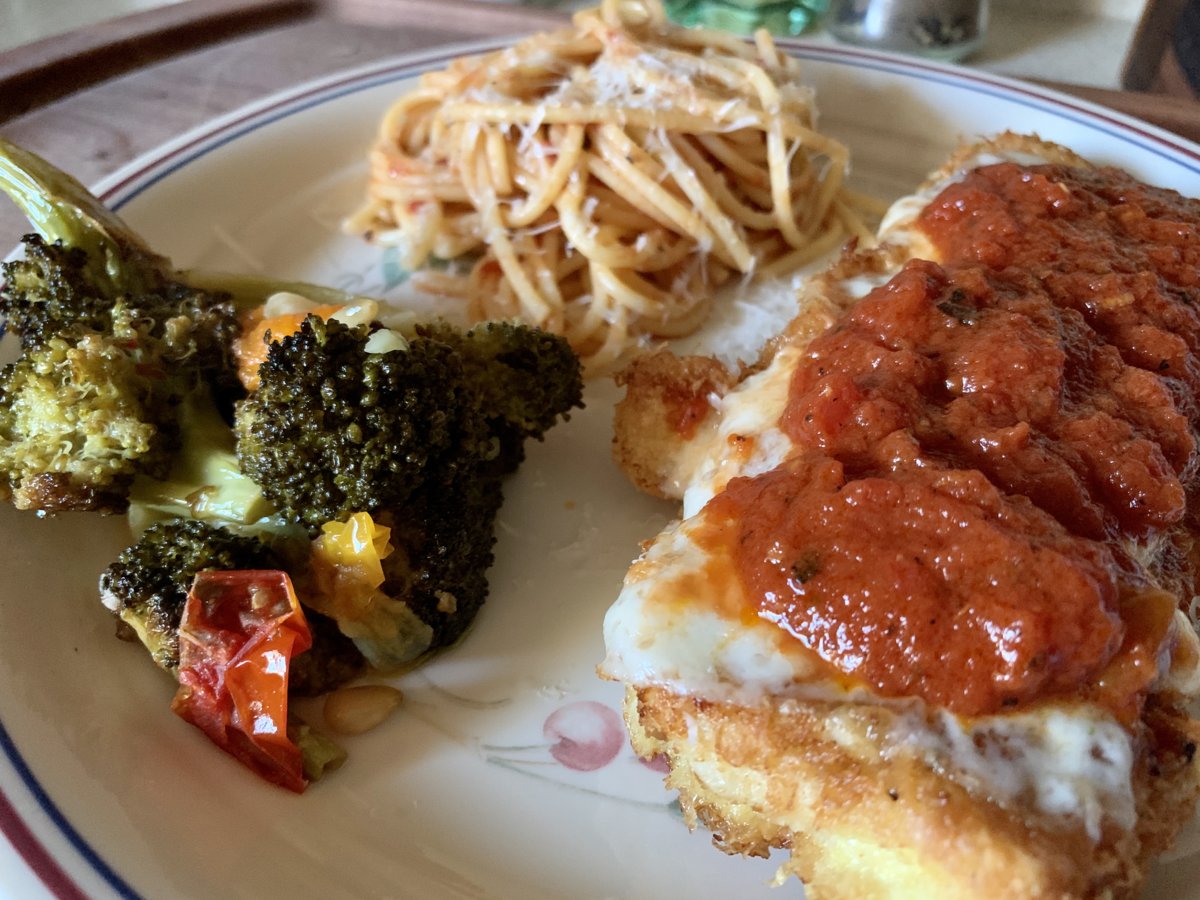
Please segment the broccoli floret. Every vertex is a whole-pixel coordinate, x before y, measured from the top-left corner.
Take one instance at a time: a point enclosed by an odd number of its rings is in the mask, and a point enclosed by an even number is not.
[[[297,332],[272,345],[259,371],[260,387],[238,406],[235,423],[241,468],[285,514],[315,531],[326,521],[342,520],[355,511],[372,511],[400,506],[429,479],[448,480],[472,468],[495,451],[458,354],[440,341],[415,341],[408,349],[376,354],[367,351],[368,330],[309,316]]]
[[[163,472],[169,460],[170,437],[161,432],[157,421],[161,416],[151,382],[142,370],[139,355],[110,336],[82,331],[78,336],[53,338],[0,371],[0,466],[16,507],[26,509],[122,509],[127,486],[135,471]]]
[[[382,589],[386,595],[405,602],[415,615],[433,629],[432,650],[455,642],[473,620],[488,595],[487,571],[493,562],[494,522],[503,498],[498,477],[483,475],[471,478],[460,478],[445,486],[423,492],[403,509],[381,514],[381,523],[391,528],[396,551],[383,561],[385,580]]]
[[[371,353],[369,330],[309,316],[297,332],[273,344],[259,370],[260,388],[239,405],[235,423],[242,469],[282,511],[314,530],[327,521],[342,521],[352,512],[397,510],[427,487],[441,488],[465,473],[471,477],[508,473],[520,462],[524,438],[541,436],[558,419],[580,404],[582,389],[579,361],[564,340],[523,325],[483,325],[464,333],[446,325],[421,326],[403,348]]]
[[[335,291],[258,278],[178,271],[73,178],[31,153],[0,138],[0,186],[26,214],[38,234],[25,238],[25,258],[5,264],[0,275],[0,312],[9,330],[21,339],[23,356],[0,373],[0,445],[0,496],[10,494],[18,506],[48,512],[69,509],[124,510],[129,483],[138,475],[161,476],[164,458],[177,443],[176,407],[194,390],[210,391],[228,416],[240,392],[231,353],[241,308],[262,303],[272,292],[284,288],[333,301],[335,297],[352,298]],[[111,359],[114,371],[98,363]]]
[[[158,665],[174,673],[179,663],[179,628],[189,589],[196,572],[208,569],[233,570],[289,568],[288,560],[264,541],[232,533],[219,527],[193,519],[179,519],[150,526],[137,542],[124,550],[100,577],[100,592],[104,604],[135,632]],[[311,649],[295,658],[289,677],[289,693],[307,696],[329,691],[361,673],[365,662],[350,640],[344,637],[330,619],[311,610],[304,610],[314,640]]]
[[[541,439],[547,430],[572,409],[582,405],[582,377],[577,356],[563,337],[512,322],[486,322],[464,332],[444,323],[416,326],[418,336],[440,341],[454,347],[462,358],[466,373],[479,395],[479,403],[488,420],[490,430],[501,443],[495,468],[501,474],[516,470],[524,456],[524,441],[528,438]]]
[[[279,508],[314,531],[326,522],[346,522],[352,514],[367,513],[391,532],[392,552],[383,561],[385,597],[402,602],[432,636],[425,650],[453,643],[473,619],[488,592],[486,573],[492,562],[494,518],[501,502],[501,477],[518,465],[525,437],[539,437],[581,400],[580,362],[564,341],[522,325],[481,326],[464,333],[445,325],[419,326],[412,337],[380,340],[368,330],[310,316],[297,332],[273,344],[259,370],[260,388],[238,406],[235,425],[241,467]],[[378,623],[365,635],[361,619],[347,611],[340,625],[378,665],[412,659],[413,629],[396,625],[393,637]]]
[[[196,572],[207,569],[232,570],[281,568],[279,557],[261,540],[234,534],[199,520],[180,519],[152,525],[133,546],[125,549],[100,577],[100,592],[104,604],[135,631],[159,666],[173,671],[179,663],[178,630],[188,592]]]
[[[137,473],[160,477],[177,442],[176,405],[206,381],[227,393],[235,382],[228,346],[238,329],[234,306],[222,297],[170,282],[154,271],[146,273],[145,283],[157,282],[153,293],[113,295],[111,287],[96,281],[85,251],[49,244],[32,235],[25,239],[27,258],[4,265],[6,284],[0,295],[0,308],[24,347],[20,357],[0,371],[0,472],[17,508],[51,511],[79,509],[124,510],[128,486]]]
[[[6,290],[0,294],[0,310],[8,330],[21,338],[23,346],[28,347],[43,343],[68,328],[80,327],[101,331],[107,326],[110,303],[105,291],[96,286],[89,271],[87,254],[83,249],[66,247],[60,241],[50,244],[36,234],[23,237],[24,257],[3,264],[2,275]]]
[[[241,472],[237,460],[234,434],[206,392],[196,391],[180,404],[177,419],[179,427],[179,447],[164,478],[158,478],[146,473],[136,476],[129,490],[129,521],[136,534],[155,522],[179,518],[203,519],[226,528],[279,531],[275,521],[263,521],[275,511],[256,483]]]
[[[3,264],[4,291],[0,295],[0,310],[9,331],[20,337],[24,348],[38,347],[53,337],[85,330],[105,333],[123,331],[154,350],[163,363],[207,370],[222,375],[232,366],[230,345],[240,332],[235,305],[226,294],[198,289],[168,278],[164,272],[154,268],[139,272],[140,291],[124,292],[114,289],[108,281],[93,278],[95,267],[85,251],[56,242],[49,245],[42,237],[30,234],[23,238],[25,257]]]
[[[137,473],[161,478],[177,441],[177,405],[209,379],[228,386],[233,378],[222,344],[236,324],[232,306],[194,292],[169,290],[163,296],[103,298],[104,310],[84,295],[84,287],[71,280],[78,272],[58,270],[46,284],[62,286],[55,301],[47,300],[45,309],[24,300],[10,304],[10,311],[20,310],[25,348],[19,359],[0,370],[0,475],[18,508],[51,511],[70,509],[124,510],[128,486]],[[229,377],[212,379],[213,373],[227,372]]]

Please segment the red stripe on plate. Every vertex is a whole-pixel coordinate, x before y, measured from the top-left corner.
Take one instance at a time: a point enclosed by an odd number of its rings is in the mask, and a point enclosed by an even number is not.
[[[0,790],[0,831],[6,836],[18,853],[51,893],[60,900],[87,900],[87,896],[74,882],[30,829],[4,793]]]

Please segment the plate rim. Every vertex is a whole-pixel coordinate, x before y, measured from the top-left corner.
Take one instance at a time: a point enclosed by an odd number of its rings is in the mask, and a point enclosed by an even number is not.
[[[145,152],[94,184],[92,191],[117,211],[182,168],[247,134],[294,115],[356,93],[414,77],[459,57],[507,47],[522,36],[502,36],[442,45],[422,51],[397,55],[302,82],[203,123]],[[1051,88],[1000,74],[883,51],[790,38],[777,38],[778,45],[800,59],[872,70],[955,86],[1057,115],[1159,156],[1200,175],[1200,145],[1135,117]],[[119,897],[135,899],[141,896],[93,847],[59,809],[0,718],[0,754],[7,766],[0,770],[0,830],[22,860],[55,898],[85,898],[89,895],[80,885],[81,878],[97,879]],[[51,843],[66,843],[76,854],[70,859],[54,850]],[[19,803],[11,796],[14,788],[27,793],[32,803]],[[9,880],[0,875],[0,889]]]
[[[306,81],[247,104],[197,126],[153,148],[95,183],[91,190],[117,210],[175,170],[246,133],[305,110],[363,90],[418,75],[455,58],[508,47],[521,37],[499,37],[441,45],[424,51],[396,55]],[[1187,167],[1200,175],[1200,144],[1138,118],[1053,88],[1001,74],[891,52],[794,38],[776,38],[776,43],[798,58],[898,74],[916,73],[924,80],[966,87],[974,92],[1012,100],[1035,109],[1069,113],[1062,118],[1092,127],[1101,122],[1107,134],[1178,163],[1180,155],[1193,161]]]

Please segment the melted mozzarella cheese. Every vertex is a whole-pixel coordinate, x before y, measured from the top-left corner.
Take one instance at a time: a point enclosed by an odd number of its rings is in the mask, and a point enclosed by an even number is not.
[[[793,441],[779,428],[779,421],[786,405],[791,374],[802,350],[794,345],[781,350],[767,368],[746,379],[733,391],[711,401],[716,408],[715,426],[706,433],[705,440],[694,443],[683,497],[685,518],[694,515],[734,477],[760,474],[778,467],[792,451]]]
[[[1081,820],[1090,838],[1098,842],[1105,817],[1125,830],[1135,826],[1136,816],[1131,780],[1134,752],[1129,734],[1105,711],[1093,705],[1040,707],[1024,713],[980,717],[967,722],[942,711],[940,728],[919,731],[912,735],[930,759],[956,780],[1006,804],[1021,800],[1046,815]]]
[[[734,477],[757,475],[777,467],[792,451],[792,442],[777,425],[785,407],[790,379],[806,348],[804,341],[793,341],[782,346],[765,370],[741,381],[729,394],[712,400],[718,416],[682,448],[673,481],[683,482],[684,517],[693,515]],[[1001,157],[991,153],[973,156],[951,174],[922,188],[919,192],[896,201],[886,213],[879,230],[880,241],[901,249],[896,259],[910,257],[935,258],[925,236],[913,227],[921,210],[948,185],[964,177],[974,166],[1000,161]],[[899,264],[884,272],[858,274],[827,285],[852,304],[889,280],[899,268]],[[819,303],[819,296],[806,298],[802,283],[793,288],[802,306],[808,301]],[[1011,154],[1020,161],[1030,162],[1030,154]],[[802,315],[821,315],[820,310],[801,310]],[[712,332],[711,340],[719,340],[720,332]],[[724,351],[722,339],[714,350]]]
[[[735,476],[759,474],[777,467],[792,451],[792,443],[779,427],[792,375],[807,347],[797,342],[781,347],[768,366],[713,402],[716,412],[680,454],[677,470],[684,493],[683,519],[661,533],[629,571],[623,590],[605,618],[606,658],[599,669],[603,676],[637,686],[663,686],[677,693],[750,705],[767,699],[790,698],[830,702],[831,730],[836,732],[837,716],[854,716],[857,704],[872,703],[898,711],[888,732],[874,736],[883,754],[918,753],[932,769],[1001,804],[1020,803],[1045,815],[1078,821],[1095,841],[1100,838],[1102,820],[1130,829],[1136,817],[1131,781],[1134,752],[1128,733],[1103,708],[1081,703],[1043,706],[1024,712],[961,719],[944,710],[929,710],[915,700],[890,701],[831,677],[829,668],[778,627],[750,614],[737,577],[698,537],[704,525],[704,505]],[[930,256],[928,242],[913,225],[921,210],[942,190],[978,165],[1006,160],[1030,164],[1046,161],[1034,154],[1002,151],[975,155],[952,172],[892,206],[881,226],[880,237],[906,254]],[[1163,679],[1200,692],[1200,645],[1185,616],[1176,624],[1180,642],[1195,651],[1175,658]],[[845,279],[834,286],[851,300],[860,299],[894,272]]]
[[[662,685],[681,693],[692,693],[712,699],[757,702],[765,693],[791,695],[817,677],[816,662],[778,627],[756,617],[747,619],[741,611],[745,607],[741,587],[730,566],[715,559],[694,535],[703,525],[703,515],[673,524],[659,536],[629,571],[622,593],[606,615],[604,628],[607,656],[600,668],[605,677],[637,685]]]
[[[1020,803],[1046,816],[1079,820],[1091,838],[1099,841],[1103,820],[1128,829],[1135,823],[1131,775],[1134,753],[1128,733],[1104,709],[1087,703],[1042,707],[1017,713],[963,719],[943,710],[931,712],[912,700],[889,700],[830,677],[828,667],[779,627],[751,615],[734,569],[699,537],[706,523],[704,512],[666,528],[632,567],[620,596],[607,613],[603,629],[608,653],[599,670],[605,677],[639,686],[653,685],[715,701],[750,705],[783,698],[830,703],[825,733],[836,736],[843,718],[847,744],[862,744],[855,718],[861,703],[882,706],[896,713],[872,737],[883,757],[917,754],[931,769],[1003,805]]]

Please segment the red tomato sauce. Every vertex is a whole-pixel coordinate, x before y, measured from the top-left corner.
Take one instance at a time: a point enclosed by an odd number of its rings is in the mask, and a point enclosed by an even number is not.
[[[716,385],[710,380],[705,380],[697,385],[683,385],[673,383],[665,386],[662,398],[669,426],[682,440],[689,440],[694,437],[700,424],[712,409],[709,396],[716,391]]]
[[[1136,695],[1156,676],[1152,666],[1130,667],[1126,656],[1157,658],[1171,618],[1131,611],[1129,598],[1158,584],[1190,597],[1189,541],[1169,539],[1186,517],[1197,466],[1196,436],[1200,390],[1200,204],[1113,171],[1002,164],[981,168],[943,191],[918,219],[940,262],[912,261],[814,342],[792,381],[782,427],[800,449],[786,465],[762,477],[737,479],[709,505],[718,519],[732,524],[734,563],[761,616],[777,623],[825,660],[886,696],[916,696],[966,715],[984,714],[1054,696],[1089,693],[1115,708],[1129,698],[1112,696],[1113,671],[1142,673],[1119,679],[1125,694]],[[1128,551],[1166,534],[1155,555]]]

